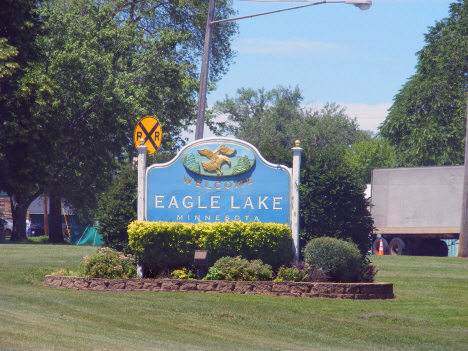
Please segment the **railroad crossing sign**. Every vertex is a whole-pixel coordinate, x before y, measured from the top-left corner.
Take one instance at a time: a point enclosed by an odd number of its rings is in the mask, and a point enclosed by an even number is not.
[[[146,116],[139,121],[136,126],[134,132],[133,138],[135,146],[140,146],[140,139],[143,138],[145,142],[144,141],[143,145],[148,146],[148,151],[149,155],[154,154],[159,148],[161,144],[162,140],[162,129],[160,124],[158,120],[151,116]]]

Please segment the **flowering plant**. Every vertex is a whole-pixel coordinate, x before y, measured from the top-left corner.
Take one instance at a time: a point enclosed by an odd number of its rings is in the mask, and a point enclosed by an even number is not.
[[[171,274],[172,278],[175,279],[185,279],[189,280],[194,279],[194,275],[191,271],[186,268],[181,268],[183,269],[174,270]]]
[[[80,265],[81,275],[88,278],[107,278],[114,279],[131,278],[136,277],[136,269],[134,257],[130,254],[126,255],[123,253],[107,247],[102,247],[97,250],[96,253],[90,256],[85,256],[84,259]]]

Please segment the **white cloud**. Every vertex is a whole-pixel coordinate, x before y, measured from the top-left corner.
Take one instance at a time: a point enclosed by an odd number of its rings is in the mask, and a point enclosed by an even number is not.
[[[356,117],[361,129],[364,130],[370,130],[376,132],[380,124],[384,121],[388,114],[388,110],[392,104],[390,103],[386,103],[382,104],[371,105],[359,104],[346,104],[348,115],[352,117]]]
[[[294,40],[277,40],[269,39],[256,38],[252,39],[244,39],[233,42],[233,49],[243,54],[274,54],[279,55],[310,56],[320,57],[327,56],[333,56],[347,51],[346,47],[339,44],[328,42],[322,42],[302,40],[298,39]]]
[[[355,116],[358,122],[360,130],[369,130],[376,133],[380,124],[384,121],[388,114],[387,110],[391,107],[392,103],[383,103],[379,104],[372,105],[366,104],[339,104],[346,107],[346,114],[353,119]],[[316,103],[312,106],[316,109],[319,109],[323,107],[324,103]]]

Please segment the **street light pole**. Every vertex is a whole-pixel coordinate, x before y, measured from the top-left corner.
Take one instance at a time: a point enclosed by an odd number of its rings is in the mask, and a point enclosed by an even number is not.
[[[212,33],[213,25],[228,22],[270,14],[285,11],[322,4],[341,3],[353,5],[362,10],[368,10],[372,4],[372,1],[368,0],[355,0],[333,1],[321,1],[293,7],[251,15],[216,21],[214,21],[215,9],[215,0],[209,0],[209,3],[207,19],[205,35],[204,47],[201,66],[200,80],[198,104],[195,136],[195,140],[203,139],[204,121],[206,106],[207,80],[208,80],[209,62],[212,38]],[[254,0],[257,1],[269,1],[267,0]],[[297,0],[301,2],[305,0]]]
[[[195,137],[195,141],[203,138],[204,122],[206,103],[207,84],[208,78],[209,62],[212,38],[213,23],[215,12],[215,4],[216,0],[209,0],[208,14],[207,19],[205,34],[204,48],[203,53],[201,67],[200,80],[197,117]]]

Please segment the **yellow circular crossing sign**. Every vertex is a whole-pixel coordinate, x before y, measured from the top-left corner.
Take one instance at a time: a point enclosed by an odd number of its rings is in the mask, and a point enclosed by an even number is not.
[[[151,116],[148,116],[141,119],[137,124],[135,128],[133,138],[135,146],[140,146],[140,139],[144,139],[143,145],[147,146],[149,155],[154,154],[159,148],[161,144],[162,138],[162,129],[158,119]]]

